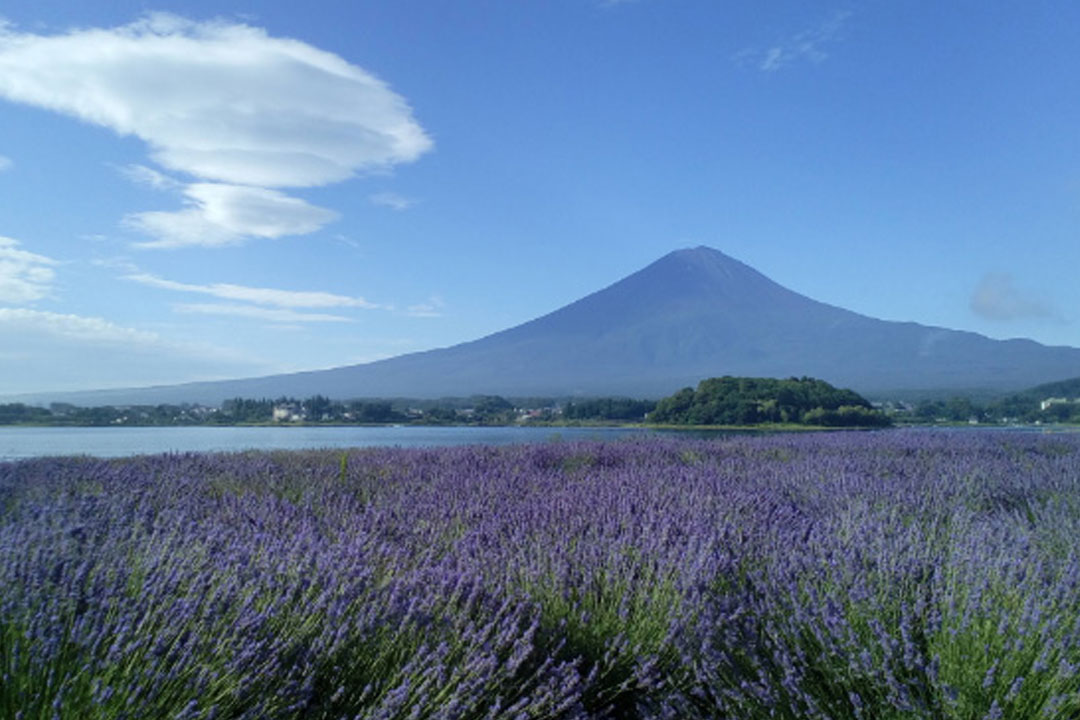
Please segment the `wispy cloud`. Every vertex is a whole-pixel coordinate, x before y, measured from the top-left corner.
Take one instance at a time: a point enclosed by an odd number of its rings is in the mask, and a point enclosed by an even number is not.
[[[14,329],[33,330],[38,332],[68,339],[93,342],[159,346],[163,343],[162,338],[155,333],[138,330],[117,325],[101,318],[59,313],[22,308],[0,308],[0,327],[9,331]]]
[[[986,273],[980,280],[973,293],[970,302],[970,307],[975,314],[985,319],[1004,322],[1028,319],[1060,319],[1060,314],[1044,301],[1016,287],[1013,277],[1006,273]]]
[[[58,263],[53,259],[21,249],[19,241],[11,238],[0,236],[0,302],[15,304],[23,304],[46,298],[51,292],[55,274],[52,268]]]
[[[95,258],[89,261],[91,265],[97,267],[120,271],[130,274],[142,274],[141,269],[126,256],[114,256],[110,257]]]
[[[287,309],[267,308],[249,305],[233,304],[176,304],[172,307],[178,313],[241,317],[285,324],[307,323],[352,322],[350,318],[333,314],[299,312]]]
[[[338,215],[268,188],[320,186],[417,159],[433,146],[405,100],[377,77],[333,54],[293,39],[272,37],[258,27],[227,21],[194,22],[169,14],[153,14],[121,27],[77,29],[57,36],[18,32],[10,25],[0,25],[0,98],[52,110],[144,140],[155,164],[199,180],[184,191],[188,206],[174,213],[134,213],[127,224],[156,238],[149,247],[229,245],[246,239],[311,233]],[[161,187],[168,185],[163,174],[144,168],[128,172],[137,180]]]
[[[203,343],[173,341],[156,333],[123,326],[98,317],[59,313],[23,308],[0,308],[0,334],[4,339],[5,352],[0,352],[0,393],[10,394],[38,390],[77,390],[89,387],[123,387],[216,378],[226,375],[241,376],[268,370],[269,366],[262,360],[231,349]],[[79,373],[72,373],[70,364],[71,357],[79,357]],[[35,388],[34,370],[42,374]],[[58,382],[55,378],[70,378]]]
[[[333,236],[334,240],[348,247],[359,250],[361,247],[360,243],[352,238],[342,234],[337,234]]]
[[[283,308],[351,308],[374,309],[380,307],[362,298],[317,291],[299,291],[252,287],[223,283],[203,285],[177,282],[146,273],[134,273],[124,276],[126,279],[151,287],[183,292],[203,294],[227,300],[240,301]]]
[[[0,172],[6,171],[14,166],[14,162],[8,157],[0,154]]]
[[[378,206],[387,207],[397,211],[401,211],[410,208],[416,204],[416,200],[391,192],[383,192],[369,195],[368,199],[370,203]]]
[[[311,233],[338,217],[338,213],[270,189],[212,183],[195,183],[184,188],[187,208],[177,211],[151,211],[130,214],[123,219],[126,225],[157,239],[137,244],[138,248],[173,248],[189,246],[213,247],[238,244],[251,237],[272,238]]]
[[[118,168],[120,172],[134,183],[151,187],[160,190],[170,190],[184,187],[181,182],[163,173],[143,165],[133,164]]]
[[[844,10],[834,13],[830,18],[819,24],[796,34],[764,49],[756,48],[745,49],[736,55],[736,61],[742,65],[750,65],[764,72],[773,72],[801,61],[820,63],[828,58],[827,47],[836,41],[845,24],[852,15],[851,11]]]
[[[432,296],[427,302],[411,305],[406,308],[405,314],[414,317],[441,317],[443,309],[445,305],[444,301],[439,296]]]

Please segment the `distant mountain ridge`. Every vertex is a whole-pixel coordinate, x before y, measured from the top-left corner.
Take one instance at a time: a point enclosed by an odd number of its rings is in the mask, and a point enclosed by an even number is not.
[[[514,396],[626,395],[636,397],[660,397],[709,377],[727,375],[765,377],[811,376],[870,395],[905,390],[963,389],[1009,391],[1080,375],[1080,349],[1045,346],[1030,340],[994,340],[974,333],[872,318],[807,298],[776,283],[749,266],[709,247],[677,250],[612,285],[543,316],[474,341],[360,365],[259,378],[134,389],[57,394],[49,396],[80,404],[186,402],[218,403],[227,398],[325,395],[336,398],[371,397],[429,397],[495,394]]]

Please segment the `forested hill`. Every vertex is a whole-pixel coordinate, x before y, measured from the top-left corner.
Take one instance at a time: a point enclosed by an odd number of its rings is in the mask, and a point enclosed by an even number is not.
[[[1039,385],[1017,394],[1021,397],[1030,398],[1040,400],[1051,397],[1072,398],[1080,398],[1080,377]]]
[[[649,422],[659,424],[714,425],[752,425],[764,423],[780,423],[827,426],[884,426],[890,424],[888,418],[875,410],[865,398],[851,390],[837,388],[824,381],[807,377],[783,379],[724,376],[701,381],[696,390],[688,387],[658,402],[656,409],[649,416]]]

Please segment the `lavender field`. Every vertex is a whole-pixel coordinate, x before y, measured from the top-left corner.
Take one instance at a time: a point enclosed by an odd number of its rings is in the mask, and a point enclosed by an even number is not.
[[[389,449],[29,460],[0,465],[0,717],[13,718],[768,718],[1076,718],[1080,708],[1080,436],[896,431],[687,440],[653,437],[627,441],[409,450]]]

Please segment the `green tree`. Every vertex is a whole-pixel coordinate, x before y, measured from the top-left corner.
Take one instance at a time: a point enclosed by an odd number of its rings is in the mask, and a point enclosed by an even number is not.
[[[652,422],[695,425],[718,424],[756,425],[765,422],[798,422],[839,426],[880,426],[889,422],[885,415],[875,410],[867,400],[853,391],[837,388],[824,381],[806,377],[782,380],[770,378],[749,378],[726,376],[702,380],[696,389],[687,388],[659,401],[649,417]]]
[[[52,418],[52,412],[47,409],[39,407],[31,406],[21,403],[11,403],[13,404],[0,405],[0,424],[38,423],[47,421]]]

